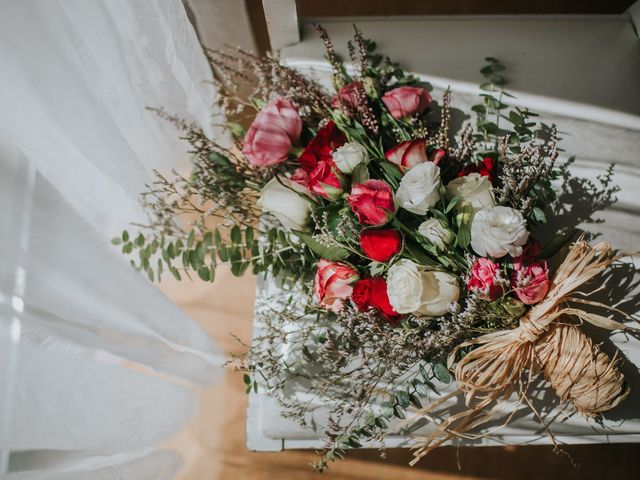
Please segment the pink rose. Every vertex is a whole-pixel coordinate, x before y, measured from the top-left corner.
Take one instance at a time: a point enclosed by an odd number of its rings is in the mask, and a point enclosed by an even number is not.
[[[282,98],[278,98],[270,103],[259,112],[250,127],[245,137],[242,151],[252,165],[259,167],[272,166],[285,161],[293,143],[299,139],[302,127],[302,120],[291,102]]]
[[[532,305],[537,303],[544,299],[549,289],[550,283],[547,262],[543,260],[526,265],[515,271],[512,278],[512,286],[518,299],[527,305]]]
[[[426,89],[418,87],[405,87],[396,88],[385,93],[382,100],[394,118],[399,119],[411,116],[415,114],[419,115],[423,113],[430,103],[432,99],[429,93]]]
[[[471,291],[476,291],[484,297],[493,301],[501,297],[504,293],[504,288],[502,284],[499,280],[500,268],[498,264],[487,258],[478,258],[472,267],[471,272],[471,277],[467,284],[467,289]]]
[[[357,90],[361,88],[361,83],[358,81],[354,81],[343,86],[339,91],[337,95],[332,98],[331,106],[334,108],[338,108],[342,105],[348,110],[356,110],[358,104],[357,93],[356,95]]]
[[[316,299],[322,307],[332,311],[337,312],[342,308],[345,300],[351,296],[353,289],[352,284],[359,279],[358,273],[355,269],[345,263],[328,261],[324,259],[320,259],[314,281],[314,292]]]
[[[387,223],[395,211],[393,193],[389,185],[383,181],[371,179],[361,184],[354,185],[348,198],[348,202],[352,210],[356,215],[360,224],[367,225],[379,226]]]
[[[384,154],[387,160],[399,166],[404,170],[407,170],[418,164],[428,161],[426,150],[426,142],[424,139],[403,142],[397,145]]]

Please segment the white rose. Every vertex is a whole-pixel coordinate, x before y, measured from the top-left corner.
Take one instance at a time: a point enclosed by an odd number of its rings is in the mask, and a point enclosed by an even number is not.
[[[286,178],[277,179],[273,178],[264,187],[257,203],[261,208],[263,212],[268,212],[274,215],[286,229],[291,229],[302,230],[307,220],[311,207],[311,201],[305,197],[306,190],[298,184]]]
[[[446,186],[446,191],[449,198],[459,196],[462,200],[462,206],[470,205],[474,211],[495,206],[495,200],[491,183],[488,178],[477,173],[472,173],[465,176],[450,181]]]
[[[350,174],[358,164],[362,163],[367,164],[370,159],[368,152],[363,146],[357,143],[347,143],[335,150],[332,154],[333,159],[338,169],[345,174]]]
[[[413,213],[421,215],[425,215],[428,209],[434,206],[440,198],[440,168],[432,162],[419,163],[413,167],[402,177],[396,196],[399,206]]]
[[[407,259],[402,259],[389,268],[387,279],[387,291],[390,303],[398,313],[412,313],[419,316],[433,317],[442,315],[448,312],[450,304],[458,300],[460,292],[456,278],[448,273],[428,270]]]
[[[495,258],[499,258],[509,254],[513,257],[519,256],[522,252],[522,246],[527,242],[529,235],[524,218],[521,212],[512,208],[500,206],[479,210],[474,216],[471,226],[471,246],[477,254],[484,257],[488,255]]]
[[[444,250],[448,245],[450,245],[454,238],[453,232],[448,228],[443,226],[439,220],[435,218],[430,218],[419,225],[418,232],[419,233],[426,238],[437,247]]]

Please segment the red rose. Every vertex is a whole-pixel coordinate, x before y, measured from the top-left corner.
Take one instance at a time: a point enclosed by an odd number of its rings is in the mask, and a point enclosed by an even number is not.
[[[309,173],[314,169],[318,162],[323,161],[332,160],[331,153],[346,142],[346,137],[337,127],[333,121],[329,121],[325,126],[321,128],[313,139],[308,143],[303,152],[298,159],[300,166]]]
[[[386,319],[392,321],[396,320],[399,315],[390,304],[387,292],[387,285],[385,280],[381,277],[363,279],[357,281],[353,287],[352,300],[361,312],[365,312],[370,308],[374,308],[380,312]]]
[[[423,163],[428,161],[426,150],[426,141],[422,139],[411,141],[406,141],[397,145],[384,154],[387,160],[401,167],[403,170],[407,170],[418,164]]]
[[[539,242],[534,239],[530,239],[526,245],[523,248],[522,254],[512,260],[512,264],[515,270],[519,270],[525,265],[536,259],[540,255],[541,251],[541,247]]]
[[[269,104],[259,112],[250,127],[245,137],[242,151],[253,166],[264,167],[274,165],[285,161],[293,143],[299,139],[302,127],[302,120],[291,102],[282,98],[278,98]]]
[[[321,259],[318,263],[317,271],[314,280],[314,295],[321,306],[337,313],[343,306],[344,300],[350,297],[353,289],[352,283],[358,279],[358,272],[352,267],[344,263],[325,260]]]
[[[361,88],[361,83],[358,81],[354,81],[343,86],[339,91],[337,95],[332,98],[331,106],[334,108],[338,108],[343,105],[348,110],[356,110],[358,102],[356,91]]]
[[[393,195],[392,191],[389,185],[383,181],[371,179],[361,184],[354,185],[348,198],[348,202],[352,210],[356,215],[360,223],[364,225],[380,226],[387,223],[395,211]]]
[[[334,122],[330,121],[318,131],[317,135],[310,141],[298,159],[300,166],[293,174],[292,179],[307,188],[311,191],[326,198],[335,199],[342,193],[343,176],[334,164],[331,153],[346,142],[346,137],[336,126]]]
[[[378,262],[385,262],[399,252],[402,245],[402,240],[399,230],[391,229],[373,230],[369,229],[361,231],[360,238],[360,246],[367,257]]]
[[[499,265],[487,258],[478,258],[472,267],[471,276],[467,284],[467,289],[471,291],[477,291],[483,296],[493,301],[504,295],[504,287],[498,280],[500,269]]]
[[[427,107],[431,103],[432,99],[429,93],[426,89],[418,87],[398,87],[384,94],[382,100],[394,118],[399,119],[417,114],[418,115],[422,114]]]
[[[464,168],[462,171],[458,172],[458,177],[462,177],[470,174],[471,173],[478,173],[482,176],[487,176],[489,180],[492,184],[494,180],[495,169],[497,164],[495,160],[490,157],[486,157],[477,165],[470,165]]]
[[[512,279],[512,286],[518,299],[527,305],[532,305],[537,303],[544,299],[549,289],[550,284],[549,277],[549,273],[546,261],[538,261],[525,266],[514,272]]]
[[[308,174],[306,186],[313,192],[327,198],[335,200],[339,197],[343,190],[343,175],[332,160],[321,160],[316,165]]]

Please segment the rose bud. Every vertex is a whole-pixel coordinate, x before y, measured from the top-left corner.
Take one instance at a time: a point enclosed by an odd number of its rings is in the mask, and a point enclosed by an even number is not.
[[[304,196],[309,192],[296,183],[286,178],[273,178],[264,187],[257,202],[263,212],[268,212],[275,216],[285,229],[303,230],[311,209],[311,201]]]
[[[483,297],[492,301],[496,300],[504,295],[505,291],[499,265],[487,258],[478,258],[473,265],[471,271],[471,276],[467,284],[467,290],[478,292]]]
[[[285,161],[292,146],[300,137],[302,126],[302,121],[297,111],[291,102],[282,98],[278,98],[269,104],[259,112],[250,127],[245,137],[242,151],[251,165],[259,167],[265,167],[274,165]]]
[[[345,299],[350,297],[353,289],[352,284],[359,278],[358,273],[353,267],[341,262],[334,262],[322,259],[318,263],[317,271],[314,280],[314,296],[321,306],[329,310],[336,312],[340,311],[344,304]]]
[[[387,291],[390,303],[398,313],[412,313],[418,316],[435,317],[446,314],[449,310],[452,303],[458,300],[460,292],[457,279],[449,273],[438,271],[431,271],[407,259],[402,259],[392,265],[389,269],[387,279]]]
[[[526,305],[532,305],[538,303],[545,298],[550,286],[548,266],[546,261],[538,261],[525,266],[514,272],[512,279],[512,286],[518,299]]]
[[[337,167],[342,173],[351,174],[357,165],[361,163],[367,164],[371,160],[365,147],[357,143],[351,142],[352,143],[347,143],[336,149],[332,154],[333,161]]]
[[[419,164],[410,169],[401,179],[396,195],[399,206],[410,212],[420,215],[425,215],[429,209],[436,205],[440,197],[440,170],[438,166],[431,162]]]
[[[522,246],[526,244],[529,236],[525,220],[521,212],[512,208],[503,206],[496,206],[478,211],[473,218],[471,225],[471,246],[477,254],[484,257],[488,255],[498,259],[508,254],[515,258],[523,252]]]
[[[346,107],[347,110],[355,110],[358,103],[356,91],[361,87],[361,83],[358,81],[354,81],[341,87],[337,95],[332,98],[331,104],[332,108]]]
[[[386,224],[395,212],[393,193],[390,186],[385,181],[370,179],[361,184],[354,185],[348,198],[348,202],[352,210],[356,215],[360,223],[364,225],[379,226]]]
[[[360,246],[367,257],[378,262],[386,262],[401,250],[402,244],[402,238],[399,231],[394,229],[388,229],[376,230],[368,229],[362,231],[360,235]]]
[[[450,229],[442,225],[442,223],[436,218],[430,218],[419,225],[418,232],[438,248],[443,250],[454,241],[454,234]]]
[[[418,87],[409,87],[405,86],[396,88],[387,92],[383,95],[382,100],[393,117],[399,119],[416,115],[421,115],[430,104],[432,99],[429,93],[426,89]]]
[[[370,308],[374,308],[389,321],[395,321],[399,315],[390,304],[387,292],[387,283],[383,278],[379,277],[360,279],[354,284],[351,298],[361,312],[365,312]]]

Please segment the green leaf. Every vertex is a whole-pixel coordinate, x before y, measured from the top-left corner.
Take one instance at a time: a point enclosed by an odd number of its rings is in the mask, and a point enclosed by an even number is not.
[[[396,396],[398,403],[401,407],[405,408],[409,406],[410,404],[410,396],[408,392],[404,391],[399,391]]]
[[[366,164],[360,163],[353,169],[352,174],[352,184],[360,184],[366,182],[370,177],[369,172]]]
[[[245,229],[245,242],[246,248],[250,249],[254,241],[254,229],[250,226]]]
[[[180,281],[181,280],[181,276],[179,272],[175,267],[171,266],[169,269],[169,270],[176,280]]]
[[[437,267],[441,266],[432,258],[416,243],[408,238],[406,238],[404,244],[404,250],[407,255],[415,260],[415,262],[424,266]]]
[[[382,414],[384,417],[389,418],[393,417],[394,413],[394,408],[392,403],[390,402],[384,402],[381,404]]]
[[[232,164],[228,158],[221,154],[217,152],[213,152],[209,153],[209,160],[214,163],[225,167],[232,165]]]
[[[415,386],[416,391],[420,396],[425,397],[427,396],[429,391],[426,384],[422,383],[416,383]]]
[[[227,122],[225,125],[227,128],[231,133],[233,137],[238,138],[243,138],[246,132],[243,126],[238,123],[234,122]]]
[[[398,417],[396,418],[405,419],[406,417],[406,416],[403,409],[398,405],[397,404],[394,408],[394,416]]]
[[[210,272],[209,268],[205,266],[201,266],[197,271],[199,277],[204,281],[209,281],[210,279]]]
[[[547,218],[545,213],[542,209],[538,207],[534,207],[532,213],[533,217],[537,222],[541,223],[545,223],[547,222]]]
[[[188,254],[189,263],[193,270],[198,270],[201,263],[197,254],[197,250],[190,250]]]
[[[119,245],[122,241],[122,239],[118,237],[115,237],[111,239],[111,243],[114,245]]]
[[[437,363],[433,365],[434,374],[436,378],[443,383],[447,384],[451,382],[452,378],[450,372],[445,365]]]
[[[243,381],[245,385],[249,385],[253,382],[251,382],[251,378],[246,372],[243,376]]]
[[[517,112],[513,111],[512,110],[509,114],[509,119],[513,124],[518,125],[522,124],[523,122],[523,118]]]
[[[123,230],[121,237],[122,235],[122,241],[124,242],[128,242],[129,238],[129,233],[125,230],[124,232]]]
[[[230,236],[231,238],[232,243],[237,244],[241,244],[242,242],[242,233],[238,225],[234,225],[231,230]]]
[[[311,251],[321,258],[328,260],[335,261],[343,260],[349,256],[349,251],[341,246],[328,247],[323,245],[316,240],[308,233],[293,230],[293,232],[308,246]]]

